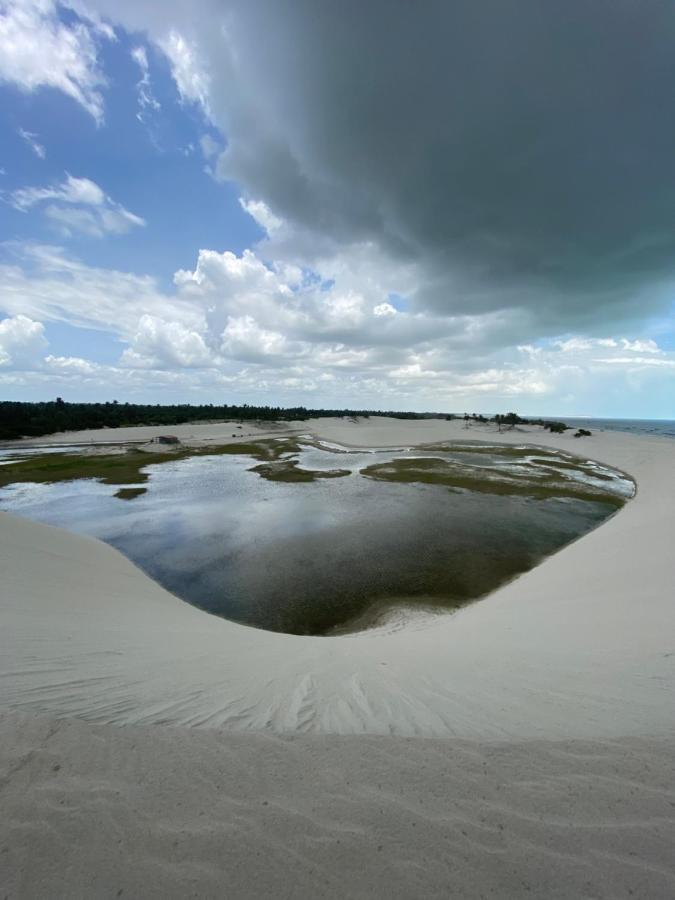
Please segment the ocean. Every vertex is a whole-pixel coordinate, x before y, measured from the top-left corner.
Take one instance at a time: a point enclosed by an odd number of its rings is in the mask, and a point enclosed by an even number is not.
[[[555,419],[577,428],[585,428],[592,431],[597,430],[621,431],[639,434],[659,435],[664,437],[675,438],[675,420],[624,419],[600,418],[572,418],[565,416],[558,417],[542,417]]]

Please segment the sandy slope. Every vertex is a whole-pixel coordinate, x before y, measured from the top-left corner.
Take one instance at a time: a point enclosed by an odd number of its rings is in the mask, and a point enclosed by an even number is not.
[[[672,793],[675,667],[675,558],[675,441],[611,433],[598,434],[582,445],[567,436],[485,433],[442,421],[404,422],[377,419],[359,423],[320,420],[302,427],[328,440],[361,446],[397,446],[447,438],[528,441],[585,452],[637,478],[638,495],[619,515],[496,594],[452,616],[437,617],[398,631],[337,638],[304,638],[259,632],[206,615],[170,596],[109,546],[0,514],[0,565],[2,572],[0,695],[8,712],[2,721],[2,760],[11,896],[115,896],[118,884],[130,896],[225,896],[223,878],[236,896],[470,896],[489,895],[534,896],[673,896],[675,883],[669,852],[674,839],[675,797]],[[110,728],[110,724],[204,726],[200,729]],[[90,722],[56,722],[53,716],[77,715]],[[443,740],[408,740],[407,734]]]

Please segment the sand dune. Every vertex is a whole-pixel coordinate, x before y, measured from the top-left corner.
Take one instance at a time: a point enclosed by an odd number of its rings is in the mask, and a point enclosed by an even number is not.
[[[674,441],[615,433],[596,434],[585,443],[536,431],[496,433],[438,420],[415,422],[375,419],[367,421],[317,420],[297,427],[330,441],[357,446],[405,446],[447,438],[532,443],[580,452],[622,469],[637,479],[638,494],[616,517],[493,595],[453,615],[414,619],[407,628],[334,638],[306,638],[255,631],[208,615],[169,595],[110,546],[0,514],[1,618],[2,775],[7,805],[8,889],[9,896],[137,896],[226,896],[295,896],[561,896],[673,896],[675,886],[672,854],[675,814],[672,774],[675,680]]]

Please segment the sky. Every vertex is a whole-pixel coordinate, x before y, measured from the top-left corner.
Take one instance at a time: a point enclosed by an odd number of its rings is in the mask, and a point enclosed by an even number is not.
[[[0,399],[141,402],[241,403],[429,411],[675,418],[675,8],[669,0],[430,0],[422,4],[396,0],[72,0],[0,0]]]

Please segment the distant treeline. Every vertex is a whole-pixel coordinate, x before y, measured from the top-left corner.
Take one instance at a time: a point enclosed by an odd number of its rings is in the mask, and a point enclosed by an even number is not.
[[[500,432],[504,428],[514,429],[516,425],[537,425],[542,427],[552,433],[562,433],[570,428],[565,422],[557,421],[545,420],[541,418],[533,419],[522,418],[516,412],[511,412],[504,414],[497,414],[489,419],[482,415],[464,413],[463,419],[468,427],[473,421],[482,424],[493,422],[497,424]],[[589,435],[592,433],[581,429],[576,436],[582,436]]]
[[[299,421],[314,417],[353,417],[386,416],[404,419],[423,419],[437,414],[408,412],[338,409],[308,409],[304,407],[285,408],[281,407],[241,405],[152,405],[111,402],[101,403],[68,403],[59,398],[54,401],[33,403],[0,401],[0,440],[7,440],[28,436],[33,437],[64,431],[144,425],[169,426],[198,421],[205,422],[222,420]]]
[[[337,409],[308,409],[302,406],[289,408],[268,406],[236,405],[152,405],[111,402],[101,403],[69,403],[58,398],[54,401],[33,403],[0,401],[0,440],[10,440],[26,436],[33,437],[65,431],[145,425],[170,426],[192,422],[203,422],[229,420],[286,421],[301,421],[311,418],[329,417],[366,418],[373,416],[383,416],[401,419],[456,418],[463,419],[467,427],[474,423],[484,424],[489,422],[497,424],[500,431],[521,424],[538,425],[557,433],[567,430],[568,426],[562,422],[521,418],[517,413],[498,414],[489,418],[482,415],[464,413],[460,415],[426,412]]]

